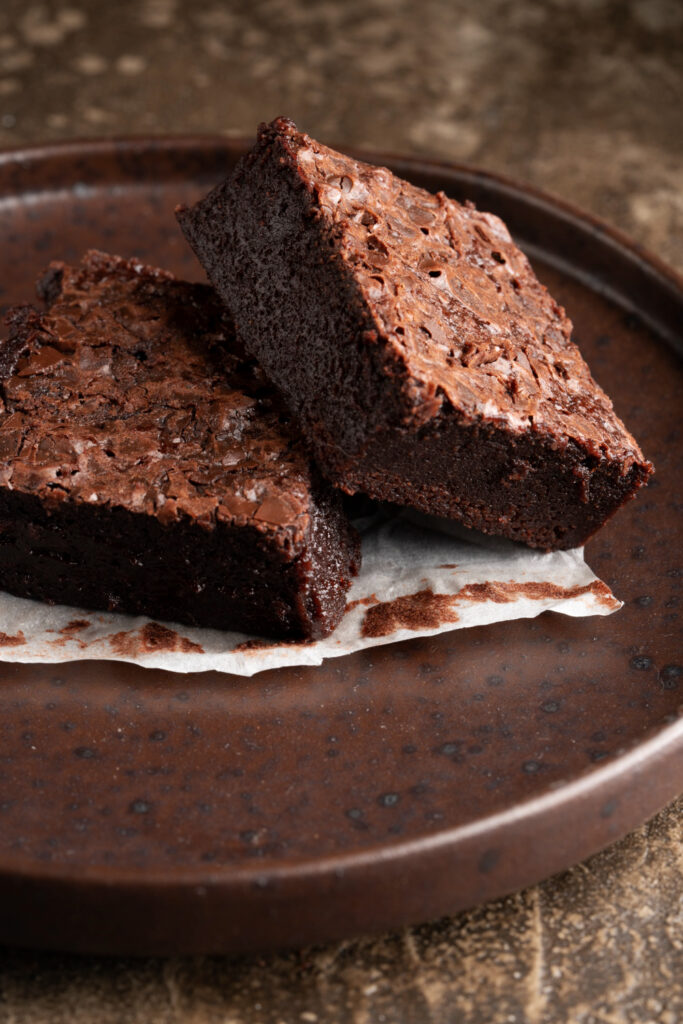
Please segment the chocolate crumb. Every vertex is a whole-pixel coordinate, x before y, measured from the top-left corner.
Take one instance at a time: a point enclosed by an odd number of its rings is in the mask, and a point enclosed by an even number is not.
[[[67,636],[74,634],[88,628],[91,624],[89,620],[77,619],[72,620],[59,630],[60,634]]]
[[[277,647],[298,647],[309,646],[315,642],[309,639],[295,641],[291,640],[285,640],[275,641],[264,639],[254,638],[242,642],[233,648],[233,653],[254,653]]]
[[[351,601],[346,603],[346,612],[347,612],[360,605],[367,606],[372,605],[377,603],[377,599],[376,594],[374,594]]]
[[[238,652],[242,653],[270,648],[274,645],[272,641],[254,638],[240,643],[234,647],[233,652]]]

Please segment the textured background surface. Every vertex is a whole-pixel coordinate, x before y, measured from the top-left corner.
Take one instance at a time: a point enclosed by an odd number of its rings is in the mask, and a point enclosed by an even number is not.
[[[4,0],[0,7],[0,144],[88,135],[190,131],[253,134],[255,123],[285,112],[312,134],[329,140],[472,162],[552,190],[608,218],[678,265],[683,265],[683,204],[680,60],[683,37],[683,5],[677,0],[356,0],[251,0],[247,3],[204,0],[119,0],[115,3]]]
[[[90,135],[197,132],[252,133],[256,122],[286,112],[313,134],[332,141],[472,162],[546,188],[610,220],[672,264],[683,268],[682,77],[675,59],[683,48],[683,5],[677,0],[518,0],[348,0],[341,2],[138,0],[32,3],[4,0],[0,7],[0,146]],[[0,1021],[4,1024],[51,1022],[190,1022],[198,1024],[456,1021],[605,1024],[628,1022],[674,1024],[683,1017],[682,803],[677,804],[620,844],[539,887],[444,921],[381,938],[283,956],[232,962],[219,958],[161,961],[111,961],[0,951]]]

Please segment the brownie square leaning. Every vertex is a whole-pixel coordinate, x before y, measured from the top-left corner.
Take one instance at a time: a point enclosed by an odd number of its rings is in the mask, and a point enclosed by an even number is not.
[[[653,469],[593,378],[571,337],[572,323],[540,282],[499,218],[404,182],[384,168],[367,165],[318,144],[283,117],[259,129],[257,144],[228,179],[195,206],[176,211],[181,227],[236,322],[238,334],[295,414],[325,476],[343,489],[406,505],[544,549],[568,548],[583,544],[647,479]]]
[[[0,347],[0,587],[22,597],[154,617],[198,626],[240,630],[282,638],[312,638],[329,633],[343,613],[346,592],[358,563],[358,541],[343,512],[339,494],[323,481],[288,424],[289,418],[255,364],[239,349],[229,317],[209,286],[187,283],[135,261],[90,251],[78,267],[53,263],[37,286],[49,309],[15,308],[9,315],[10,336]]]

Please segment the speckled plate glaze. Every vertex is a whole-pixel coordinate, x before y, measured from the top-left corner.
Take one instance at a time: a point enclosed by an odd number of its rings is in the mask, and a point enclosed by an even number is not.
[[[556,297],[567,306],[589,364],[658,470],[652,484],[588,545],[588,562],[625,602],[623,610],[608,619],[576,619],[552,615],[377,648],[317,668],[268,672],[250,680],[213,674],[180,677],[110,662],[42,666],[0,665],[0,940],[18,944],[112,953],[234,952],[332,939],[427,919],[524,887],[583,858],[642,822],[683,788],[683,719],[677,717],[683,680],[679,600],[682,570],[680,482],[683,477],[680,408],[683,375],[674,337],[683,319],[683,290],[677,277],[618,233],[558,201],[494,176],[461,167],[369,154],[417,183],[501,214]],[[195,200],[224,175],[244,149],[243,142],[193,138],[80,143],[0,155],[1,300],[5,306],[31,297],[37,272],[52,258],[76,259],[90,246],[141,257],[193,278],[202,276],[172,217],[175,203]]]

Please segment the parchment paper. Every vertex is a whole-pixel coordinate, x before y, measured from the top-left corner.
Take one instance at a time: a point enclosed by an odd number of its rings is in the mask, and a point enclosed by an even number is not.
[[[547,609],[573,616],[606,615],[622,606],[605,584],[598,580],[585,562],[582,549],[544,554],[504,540],[490,538],[414,513],[382,510],[355,523],[362,535],[363,567],[349,594],[346,614],[332,635],[318,642],[282,643],[231,632],[198,629],[117,614],[95,613],[64,606],[50,606],[0,593],[0,660],[51,663],[87,659],[121,660],[181,673],[214,670],[246,676],[275,667],[319,664],[326,658],[337,657],[372,646],[510,619],[534,617]]]

